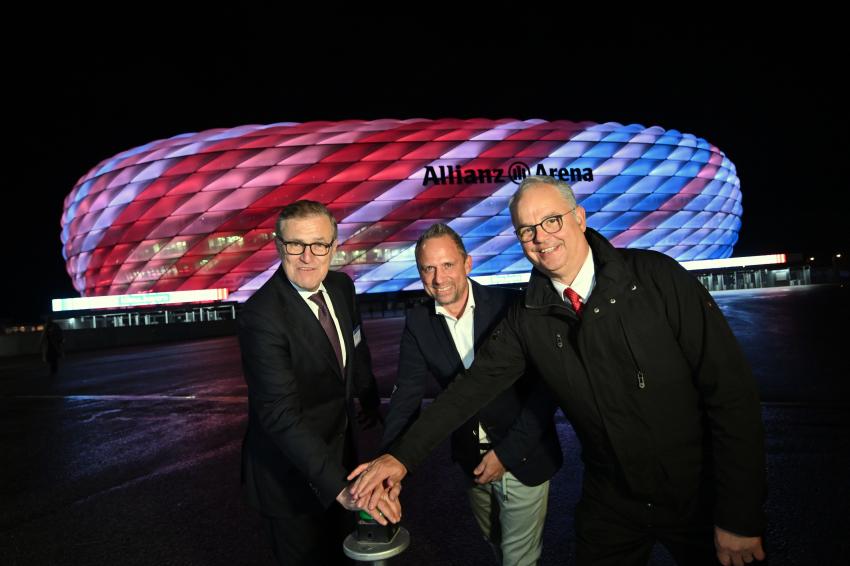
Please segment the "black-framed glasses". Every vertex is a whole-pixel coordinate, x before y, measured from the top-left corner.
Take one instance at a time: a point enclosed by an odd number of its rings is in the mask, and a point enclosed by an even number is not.
[[[558,232],[563,227],[563,217],[573,212],[578,207],[574,207],[565,213],[551,216],[544,218],[541,222],[534,225],[526,226],[521,226],[514,231],[520,242],[525,243],[532,241],[536,236],[538,227],[541,227],[545,232],[550,234]]]
[[[330,243],[316,242],[310,243],[306,243],[295,241],[284,241],[279,235],[275,234],[275,238],[282,243],[285,252],[289,255],[302,255],[304,251],[308,246],[312,254],[316,256],[324,256],[328,254],[333,245],[333,241]]]

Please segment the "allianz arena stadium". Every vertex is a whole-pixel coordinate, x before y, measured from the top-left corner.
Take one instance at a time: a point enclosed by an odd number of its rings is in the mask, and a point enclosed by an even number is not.
[[[654,249],[682,261],[730,257],[741,225],[741,191],[734,164],[716,147],[695,135],[633,124],[501,119],[391,120],[258,124],[179,135],[125,151],[98,164],[80,179],[65,200],[61,236],[67,269],[80,295],[90,296],[225,288],[231,300],[244,301],[269,278],[280,263],[272,237],[279,208],[300,198],[324,202],[339,221],[339,247],[332,266],[351,275],[359,293],[386,292],[421,288],[413,254],[414,241],[432,222],[447,222],[461,235],[474,261],[473,276],[509,277],[531,271],[511,226],[507,204],[523,174],[551,173],[571,183],[579,203],[587,210],[587,223],[619,246]]]

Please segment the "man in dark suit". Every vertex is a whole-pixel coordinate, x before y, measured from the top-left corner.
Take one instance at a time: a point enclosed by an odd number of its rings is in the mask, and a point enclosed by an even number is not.
[[[546,394],[532,392],[541,385],[535,376],[529,376],[505,391],[452,434],[452,457],[470,478],[468,494],[473,513],[487,541],[493,546],[500,563],[508,565],[537,563],[542,550],[542,533],[547,509],[549,481],[563,461],[552,417],[556,406]],[[417,417],[430,374],[444,389],[471,364],[476,350],[521,293],[512,290],[485,287],[468,279],[473,264],[459,235],[446,224],[434,224],[417,241],[415,255],[424,290],[433,299],[408,311],[401,342],[399,369],[385,428],[383,443],[385,450]]]
[[[249,420],[242,453],[242,478],[248,502],[268,520],[276,560],[282,564],[332,564],[344,561],[342,542],[355,526],[352,511],[357,509],[347,492],[346,472],[356,463],[354,430],[351,407],[352,395],[357,395],[370,425],[379,420],[379,401],[368,350],[355,301],[355,288],[349,276],[328,270],[336,248],[337,228],[335,219],[323,204],[311,201],[298,201],[282,209],[277,222],[276,241],[282,267],[247,301],[239,317],[239,338],[249,397]],[[394,522],[400,518],[399,506],[384,499],[378,509]]]

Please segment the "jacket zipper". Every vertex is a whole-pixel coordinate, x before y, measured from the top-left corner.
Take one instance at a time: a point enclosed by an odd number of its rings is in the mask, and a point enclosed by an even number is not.
[[[637,380],[637,385],[639,389],[646,389],[646,384],[645,375],[638,365],[635,355],[626,331],[621,322],[621,330],[628,349],[635,367]]]

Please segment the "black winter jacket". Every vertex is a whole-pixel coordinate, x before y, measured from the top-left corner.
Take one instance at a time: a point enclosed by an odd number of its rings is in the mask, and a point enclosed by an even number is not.
[[[552,391],[583,443],[583,458],[589,472],[613,466],[626,483],[631,496],[675,505],[691,499],[707,486],[713,491],[714,525],[742,535],[760,535],[764,528],[763,505],[766,493],[764,439],[757,388],[743,353],[718,307],[702,285],[670,257],[652,251],[617,249],[591,228],[585,233],[594,257],[596,283],[577,325],[576,315],[557,294],[546,275],[534,270],[523,303],[516,304],[477,353],[473,366],[430,407],[391,453],[410,469],[420,463],[442,438],[525,372],[527,364],[533,365]]]

